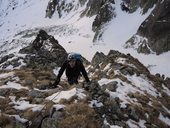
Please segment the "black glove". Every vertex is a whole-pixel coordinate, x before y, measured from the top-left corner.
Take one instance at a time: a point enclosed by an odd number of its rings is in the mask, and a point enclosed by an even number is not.
[[[60,79],[57,78],[54,83],[50,83],[49,86],[50,84],[50,88],[57,88],[58,83],[59,85]]]
[[[87,91],[89,91],[90,86],[91,82],[92,81],[87,81],[84,85],[84,89]]]
[[[58,86],[57,85],[59,84],[60,80],[58,77],[53,84],[54,85]]]

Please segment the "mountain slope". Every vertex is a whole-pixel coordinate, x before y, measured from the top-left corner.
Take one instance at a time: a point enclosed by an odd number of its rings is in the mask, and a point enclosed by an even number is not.
[[[168,101],[170,97],[170,78],[165,78],[161,76],[150,74],[149,70],[135,58],[128,54],[127,55],[114,50],[111,50],[108,55],[97,52],[90,63],[85,60],[83,62],[86,66],[91,82],[89,85],[81,78],[78,85],[71,86],[67,84],[65,76],[62,77],[58,88],[52,89],[49,83],[54,81],[58,72],[58,70],[61,64],[60,55],[67,54],[65,50],[53,36],[47,34],[45,31],[41,30],[34,40],[26,47],[20,50],[20,56],[8,55],[1,60],[0,87],[0,102],[1,100],[0,109],[0,127],[10,127],[12,126],[22,128],[30,127],[33,128],[46,128],[83,127],[96,128],[105,127],[112,128],[116,127],[121,128],[121,127],[130,128],[132,127],[137,128],[162,127],[167,128],[170,126],[169,122],[170,114],[169,110],[170,105]]]
[[[35,38],[36,34],[40,29],[44,29],[50,34],[55,36],[55,37],[66,50],[68,53],[73,51],[78,52],[85,56],[89,60],[91,60],[93,55],[98,51],[104,52],[106,55],[111,49],[118,50],[124,53],[130,53],[134,56],[140,59],[141,62],[145,64],[154,74],[158,73],[163,74],[170,76],[169,69],[165,71],[166,64],[170,62],[167,59],[170,55],[169,53],[164,54],[159,56],[153,55],[150,56],[140,55],[132,50],[130,49],[127,50],[122,47],[129,38],[136,33],[139,27],[144,20],[148,17],[155,6],[152,6],[155,4],[146,1],[141,3],[137,0],[133,1],[128,5],[128,1],[114,0],[104,1],[106,0],[101,0],[97,2],[94,0],[91,1],[85,0],[82,1],[76,0],[72,3],[71,1],[61,1],[56,4],[55,10],[51,18],[48,18],[46,14],[49,6],[50,1],[46,0],[29,1],[25,0],[26,1],[13,0],[9,1],[1,0],[1,5],[0,12],[1,16],[0,25],[0,29],[3,33],[0,33],[0,40],[1,56],[4,56],[8,53],[18,52],[22,47],[29,45],[31,41]],[[122,11],[122,1],[130,8],[129,12]],[[108,10],[105,15],[104,10]],[[160,64],[160,60],[165,62]],[[149,61],[153,59],[155,61]]]

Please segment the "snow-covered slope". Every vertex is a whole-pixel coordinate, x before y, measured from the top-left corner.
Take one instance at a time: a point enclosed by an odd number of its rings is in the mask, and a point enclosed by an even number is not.
[[[46,10],[49,0],[26,0],[22,1],[18,0],[11,0],[7,1],[5,0],[1,0],[0,3],[0,38],[0,42],[1,54],[2,57],[4,54],[16,52],[20,49],[18,48],[28,45],[35,36],[39,29],[45,29],[50,34],[54,36],[65,49],[69,52],[79,52],[89,60],[91,60],[96,51],[101,51],[107,54],[110,49],[118,50],[125,53],[130,53],[134,56],[138,58],[141,62],[150,67],[151,72],[155,74],[158,72],[167,76],[170,76],[170,69],[166,65],[170,63],[169,56],[170,58],[170,52],[158,56],[154,55],[145,55],[139,54],[131,49],[125,50],[122,45],[134,34],[136,33],[138,28],[142,22],[146,19],[152,10],[151,8],[145,15],[142,15],[142,9],[139,9],[133,13],[129,14],[121,10],[120,0],[115,0],[115,4],[113,6],[115,9],[116,17],[115,17],[103,27],[103,34],[99,41],[93,42],[93,39],[95,34],[92,30],[92,26],[95,16],[89,17],[79,17],[85,9],[87,3],[83,6],[79,6],[79,0],[74,1],[75,8],[68,13],[62,12],[62,16],[60,19],[56,10],[53,16],[51,19],[45,17]],[[14,39],[19,39],[19,42],[16,41],[10,42]],[[67,3],[72,3],[68,0]]]

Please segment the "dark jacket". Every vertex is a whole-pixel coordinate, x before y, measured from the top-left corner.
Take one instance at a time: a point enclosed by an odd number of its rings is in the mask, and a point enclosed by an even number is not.
[[[88,79],[87,73],[81,61],[80,60],[76,60],[76,63],[74,67],[72,68],[70,67],[69,62],[67,59],[63,64],[60,70],[59,71],[59,75],[58,73],[57,79],[61,79],[60,78],[62,75],[65,69],[66,71],[66,75],[68,78],[69,79],[75,78],[78,79],[78,77],[82,74],[84,77],[87,83],[88,81],[89,83],[89,77]]]

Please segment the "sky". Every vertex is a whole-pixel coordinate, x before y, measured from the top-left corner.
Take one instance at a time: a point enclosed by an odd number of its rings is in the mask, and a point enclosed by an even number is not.
[[[154,54],[149,55],[139,54],[133,49],[124,49],[123,47],[124,43],[136,33],[140,25],[147,17],[151,13],[152,9],[150,9],[144,16],[139,8],[135,13],[131,14],[121,11],[120,4],[121,0],[115,0],[115,11],[117,16],[110,21],[105,27],[105,32],[103,33],[102,40],[93,43],[94,32],[92,30],[92,24],[94,20],[95,16],[89,17],[80,18],[80,12],[84,11],[85,6],[81,7],[77,4],[77,0],[74,1],[75,8],[79,7],[77,11],[72,10],[69,14],[62,12],[63,16],[59,19],[56,11],[51,19],[45,18],[45,11],[47,6],[48,0],[32,0],[24,2],[25,1],[14,0],[19,3],[17,4],[15,9],[13,11],[11,7],[7,8],[7,6],[9,1],[1,0],[0,9],[0,17],[1,15],[0,24],[0,42],[7,41],[7,40],[11,41],[14,39],[19,39],[21,36],[13,36],[19,32],[28,29],[40,28],[45,27],[51,27],[53,26],[57,28],[49,33],[49,34],[54,36],[59,42],[66,50],[68,52],[78,52],[83,56],[91,62],[92,58],[97,51],[102,52],[106,54],[112,49],[117,50],[124,53],[129,53],[136,58],[137,58],[147,67],[149,67],[150,72],[153,74],[159,73],[161,74],[165,74],[165,76],[170,77],[170,66],[166,66],[170,63],[170,52],[164,53],[158,56]],[[13,53],[18,51],[24,45],[14,44],[9,44],[5,46],[3,43],[0,43],[0,47],[4,50],[4,49],[17,48],[7,52],[9,53]],[[30,43],[36,37],[32,37],[28,39],[23,39]],[[71,2],[70,0],[66,2]]]

